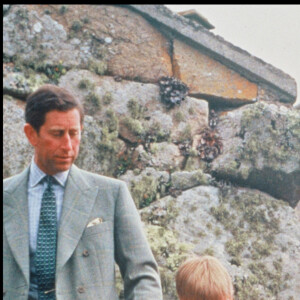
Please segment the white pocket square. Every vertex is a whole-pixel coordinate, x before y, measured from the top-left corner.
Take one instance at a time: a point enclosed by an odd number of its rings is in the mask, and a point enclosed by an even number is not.
[[[102,223],[103,222],[102,218],[98,217],[100,218],[95,218],[95,219],[88,223],[87,227],[91,227]]]

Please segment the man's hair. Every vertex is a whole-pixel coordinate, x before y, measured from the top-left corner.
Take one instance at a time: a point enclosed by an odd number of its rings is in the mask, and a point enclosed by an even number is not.
[[[34,92],[29,95],[26,100],[25,117],[25,121],[31,125],[38,133],[40,128],[44,123],[46,114],[51,111],[55,110],[62,111],[68,111],[74,108],[77,108],[80,114],[80,123],[83,124],[84,114],[83,108],[79,100],[74,97],[70,92],[63,88],[54,85],[46,84]]]
[[[176,275],[176,288],[180,300],[233,300],[233,287],[230,275],[220,261],[212,256],[207,255],[200,257],[196,256],[185,261],[180,267]]]

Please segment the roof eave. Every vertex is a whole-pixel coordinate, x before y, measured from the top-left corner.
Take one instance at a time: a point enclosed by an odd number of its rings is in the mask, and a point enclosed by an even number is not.
[[[295,79],[282,71],[241,49],[228,42],[204,28],[192,26],[185,18],[174,13],[163,5],[125,5],[128,7],[133,9],[150,21],[166,27],[172,32],[190,41],[194,46],[198,46],[205,49],[212,57],[239,73],[248,79],[254,82],[266,84],[270,87],[280,92],[283,96],[285,102],[294,103],[297,96],[297,87]]]

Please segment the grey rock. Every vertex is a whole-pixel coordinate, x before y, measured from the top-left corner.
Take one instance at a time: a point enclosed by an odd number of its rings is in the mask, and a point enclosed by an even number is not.
[[[198,255],[209,254],[219,258],[232,276],[238,298],[245,299],[250,296],[256,295],[257,299],[286,299],[290,297],[299,298],[299,290],[297,285],[299,281],[300,255],[299,249],[300,245],[300,226],[295,211],[284,202],[275,199],[259,191],[242,188],[227,187],[227,189],[209,186],[198,186],[183,192],[182,194],[175,198],[168,196],[160,199],[140,211],[142,219],[146,224],[165,228],[176,234],[178,242],[194,245],[192,252]],[[160,265],[163,271],[166,266]],[[163,261],[158,256],[157,261]],[[168,291],[168,286],[163,288]]]
[[[190,172],[186,171],[178,171],[171,174],[171,183],[174,188],[181,190],[186,190],[194,187],[200,185],[209,185],[209,184],[211,180],[211,176],[210,174],[206,174],[200,169],[195,171]]]
[[[299,150],[300,144],[300,116],[299,111],[292,109],[288,109],[284,106],[262,102],[251,105],[248,105],[238,109],[229,112],[221,117],[217,128],[223,143],[223,154],[218,156],[212,163],[212,170],[219,177],[225,179],[230,179],[240,183],[245,183],[266,192],[275,197],[289,202],[292,207],[295,207],[300,198],[300,154]]]
[[[24,170],[29,164],[34,153],[33,148],[28,141],[24,133],[23,128],[25,123],[24,116],[24,103],[20,101],[8,96],[4,96],[3,103],[3,171],[3,176],[4,178],[12,176]]]
[[[95,118],[104,119],[107,111],[112,108],[119,120],[119,134],[126,140],[135,143],[149,135],[153,135],[157,141],[166,141],[169,137],[173,140],[178,141],[185,137],[192,138],[192,135],[206,127],[208,123],[208,103],[203,100],[196,99],[189,97],[179,106],[169,111],[160,101],[159,92],[159,87],[153,84],[146,84],[123,80],[122,82],[116,82],[112,77],[104,76],[98,76],[86,70],[71,70],[60,78],[59,85],[68,89],[74,93],[83,103],[87,109]],[[100,104],[96,107],[86,99],[91,92],[99,99]],[[82,78],[89,82],[89,88],[79,88]],[[108,94],[110,98],[110,105],[105,105],[104,99]]]
[[[17,57],[19,61],[24,62],[32,66],[37,67],[48,65],[59,65],[62,61],[65,67],[72,67],[82,65],[86,65],[91,55],[91,46],[92,40],[87,38],[85,42],[89,48],[89,53],[83,53],[80,48],[81,41],[78,39],[72,42],[68,41],[68,29],[61,24],[49,15],[45,14],[40,15],[37,10],[29,10],[26,5],[13,5],[10,10],[3,19],[3,28],[5,28],[3,35],[3,54],[9,57]]]
[[[232,61],[245,64],[254,62],[251,68],[257,71],[261,66],[268,82],[273,83],[288,94],[281,98],[278,91],[268,91],[268,84],[260,85],[258,103],[234,109],[226,107],[214,125],[222,138],[223,152],[210,163],[200,160],[195,150],[197,139],[202,129],[208,126],[208,102],[188,96],[180,105],[168,110],[161,101],[157,81],[159,75],[168,75],[171,60],[166,52],[166,38],[154,27],[140,15],[123,7],[98,5],[94,6],[69,6],[66,15],[59,14],[50,6],[51,14],[46,14],[41,6],[13,5],[4,5],[3,32],[4,71],[3,84],[5,95],[3,101],[3,178],[19,173],[29,164],[33,154],[33,149],[23,133],[25,103],[8,95],[21,99],[47,81],[47,77],[35,69],[64,64],[67,73],[58,74],[58,85],[67,88],[83,102],[86,112],[80,152],[75,164],[86,170],[114,177],[125,181],[141,214],[145,231],[160,268],[164,291],[164,299],[177,300],[174,277],[181,262],[191,254],[211,254],[219,258],[232,275],[238,299],[260,299],[283,300],[300,298],[299,276],[300,252],[299,159],[300,125],[299,109],[274,103],[281,101],[293,102],[295,94],[294,81],[290,78],[200,28],[193,33],[182,17],[163,12],[162,6],[130,6],[151,16],[167,19],[159,20],[168,26],[172,24],[180,24],[180,32],[188,27],[187,35],[197,42],[205,44],[219,51],[225,45],[224,55],[228,58],[232,54],[238,54]],[[89,16],[89,23],[75,34],[71,27],[74,17],[84,14]],[[179,150],[183,144],[194,148],[184,154]],[[142,26],[135,32],[137,22]]]
[[[3,78],[3,92],[10,95],[14,96],[18,98],[24,99],[31,93],[37,89],[44,84],[48,82],[48,78],[45,74],[32,72],[26,75],[22,72],[18,72],[8,71],[6,66]]]
[[[172,143],[164,142],[160,143],[152,143],[150,147],[150,151],[152,154],[151,162],[153,167],[157,169],[164,170],[174,170],[181,169],[181,168],[183,164],[184,158],[181,154],[178,148],[178,146]]]
[[[79,155],[75,163],[80,167],[86,170],[100,174],[107,175],[112,175],[114,171],[117,166],[117,161],[118,153],[122,152],[125,146],[123,141],[119,140],[115,132],[103,134],[103,126],[99,122],[99,121],[90,116],[85,116],[84,125],[84,129],[83,129]]]
[[[125,181],[127,185],[130,190],[135,203],[138,208],[144,207],[148,205],[155,200],[161,197],[166,195],[166,190],[169,183],[169,176],[168,172],[164,171],[158,171],[150,167],[146,167],[143,171],[138,174],[131,170],[127,171],[124,175],[120,176],[119,179]]]
[[[134,149],[132,156],[132,161],[135,167],[139,169],[144,169],[147,167],[151,167],[153,166],[151,153],[147,152],[144,147],[143,145],[140,145]]]

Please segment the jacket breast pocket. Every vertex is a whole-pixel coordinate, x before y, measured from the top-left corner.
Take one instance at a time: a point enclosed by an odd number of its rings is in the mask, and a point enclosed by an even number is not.
[[[114,237],[113,222],[107,221],[90,227],[86,228],[82,236],[81,241],[79,244],[80,248],[85,249],[89,249],[89,251],[92,251],[91,254],[94,252],[98,257],[101,256],[101,261],[108,259],[106,255],[112,256],[114,252]]]
[[[109,221],[107,221],[93,226],[87,227],[84,232],[82,238],[85,238],[92,235],[104,235],[109,231],[113,232],[113,223]]]

